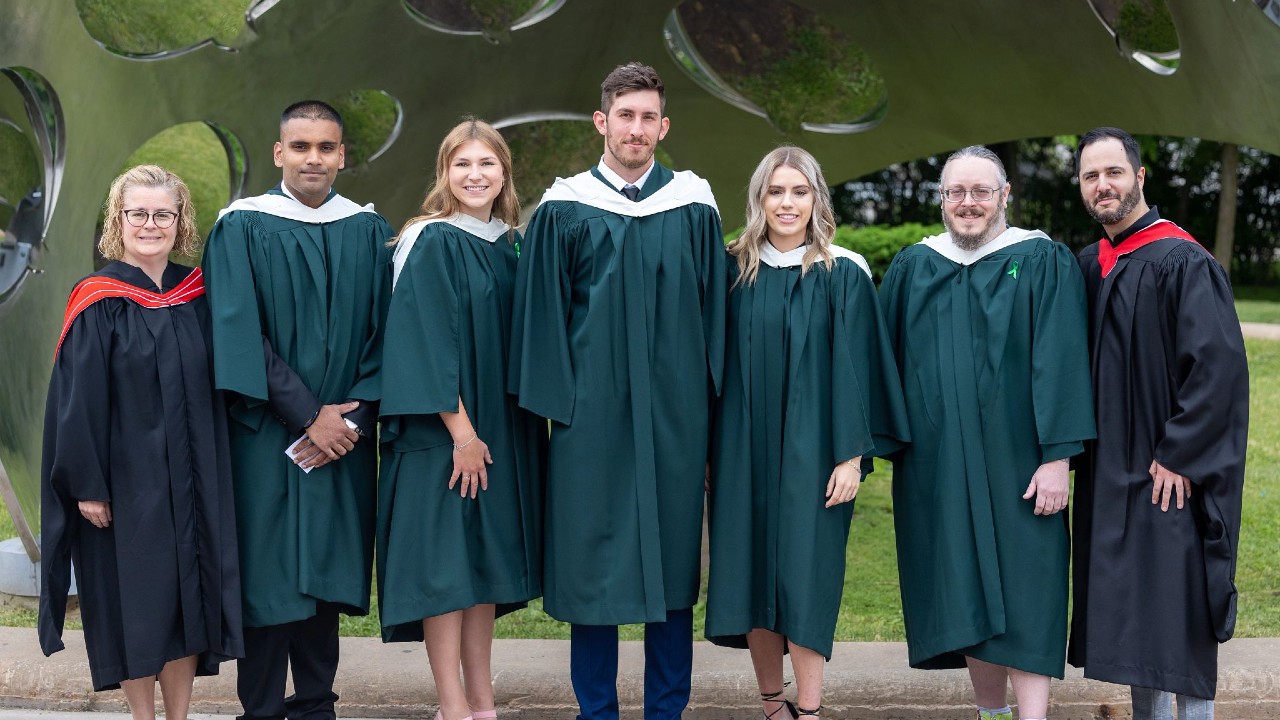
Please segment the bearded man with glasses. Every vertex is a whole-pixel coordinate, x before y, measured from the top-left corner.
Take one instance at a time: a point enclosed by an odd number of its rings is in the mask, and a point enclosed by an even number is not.
[[[1087,350],[1084,284],[1070,249],[1039,232],[1008,227],[1004,214],[1010,190],[1000,158],[983,146],[969,146],[950,155],[942,173],[940,203],[946,231],[899,252],[883,279],[881,299],[902,382],[913,444],[895,456],[894,501],[901,591],[911,666],[924,669],[969,668],[979,719],[1013,718],[1005,696],[1011,681],[1022,719],[1047,718],[1050,677],[1063,677],[1066,636],[1069,544],[1065,512],[1068,494],[1068,462],[1094,435]]]

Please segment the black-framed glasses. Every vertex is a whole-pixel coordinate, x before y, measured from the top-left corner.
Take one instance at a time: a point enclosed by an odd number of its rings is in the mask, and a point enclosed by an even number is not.
[[[983,202],[991,200],[999,190],[986,187],[976,187],[971,189],[949,188],[940,191],[943,199],[948,202],[953,203],[958,203],[963,201],[967,194],[975,202]]]
[[[144,227],[150,219],[158,228],[167,229],[175,223],[178,217],[178,213],[165,210],[151,212],[141,209],[127,209],[121,210],[127,222],[134,227]]]

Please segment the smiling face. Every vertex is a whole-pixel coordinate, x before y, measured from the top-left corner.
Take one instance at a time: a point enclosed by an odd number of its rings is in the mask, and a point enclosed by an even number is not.
[[[955,244],[963,250],[972,250],[980,247],[1003,232],[1007,226],[1005,211],[1010,185],[1000,183],[998,168],[990,161],[981,157],[965,156],[954,159],[944,167],[941,191],[967,191],[959,202],[942,201],[942,219]],[[974,200],[971,191],[976,189],[996,190],[990,199],[981,202]]]
[[[1149,210],[1142,196],[1146,169],[1140,167],[1135,171],[1119,139],[1108,138],[1090,144],[1081,150],[1079,162],[1079,180],[1082,199],[1089,214],[1107,229],[1112,236],[1126,228]]]
[[[319,207],[327,197],[339,170],[344,167],[345,159],[341,126],[329,120],[298,118],[293,118],[281,125],[281,137],[274,147],[274,164],[283,169],[283,182],[287,190],[297,199],[310,207]]]
[[[124,191],[122,214],[132,211],[145,211],[149,216],[141,227],[135,227],[125,217],[121,218],[123,253],[120,259],[129,264],[145,269],[165,265],[174,246],[178,230],[177,218],[180,214],[179,204],[171,192],[164,188],[135,186]],[[153,215],[158,212],[171,212],[175,219],[167,228],[161,228],[156,223]]]
[[[606,166],[628,181],[638,179],[652,162],[657,143],[665,137],[669,128],[669,119],[662,116],[661,98],[657,90],[637,90],[615,96],[607,114],[597,110],[593,116],[596,127],[605,139],[604,159]]]
[[[805,242],[814,207],[814,192],[808,181],[800,171],[790,166],[781,165],[772,172],[762,199],[762,206],[768,231],[768,240],[779,250],[785,252],[800,246]]]
[[[460,204],[460,211],[485,222],[490,221],[493,205],[505,182],[503,168],[496,152],[486,144],[478,140],[471,140],[458,147],[451,156],[448,172],[450,191]]]

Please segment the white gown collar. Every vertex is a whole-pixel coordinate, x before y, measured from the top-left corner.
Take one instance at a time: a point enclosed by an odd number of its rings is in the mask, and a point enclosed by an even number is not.
[[[767,240],[761,245],[760,254],[760,260],[765,264],[775,268],[787,268],[801,265],[805,254],[809,248],[809,244],[803,244],[787,252],[780,251]],[[830,251],[837,259],[846,258],[852,261],[871,278],[871,272],[869,266],[862,255],[838,245],[833,244],[828,247]]]
[[[227,213],[242,210],[254,211],[296,221],[314,224],[324,224],[342,220],[363,212],[372,213],[376,212],[372,203],[360,206],[337,193],[318,208],[310,208],[289,195],[264,194],[258,196],[236,200],[218,213],[219,219]]]
[[[617,214],[632,217],[646,217],[695,203],[706,205],[719,212],[708,182],[689,171],[674,171],[672,180],[648,197],[638,201],[631,201],[588,171],[569,178],[558,178],[546,192],[540,202],[561,201],[572,201]]]
[[[949,232],[925,238],[920,242],[952,261],[962,265],[970,265],[987,256],[1001,249],[1034,237],[1049,238],[1043,231],[1009,227],[998,236],[975,250],[965,250],[958,247],[952,239]]]
[[[509,232],[510,226],[496,217],[491,217],[490,222],[483,222],[469,215],[458,213],[447,217],[432,218],[421,220],[406,227],[397,241],[393,253],[393,290],[409,254],[426,226],[433,223],[442,222],[449,224],[490,243],[494,243]]]

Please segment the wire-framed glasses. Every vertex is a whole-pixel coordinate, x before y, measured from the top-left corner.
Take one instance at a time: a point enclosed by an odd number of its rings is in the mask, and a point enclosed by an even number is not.
[[[134,227],[144,227],[150,219],[158,228],[166,229],[172,226],[178,218],[178,213],[162,210],[152,212],[142,209],[126,209],[122,211],[127,222]]]
[[[983,202],[991,200],[997,192],[997,189],[986,187],[976,187],[971,189],[951,188],[940,190],[942,198],[947,202],[954,203],[962,202],[967,194],[975,202]]]

